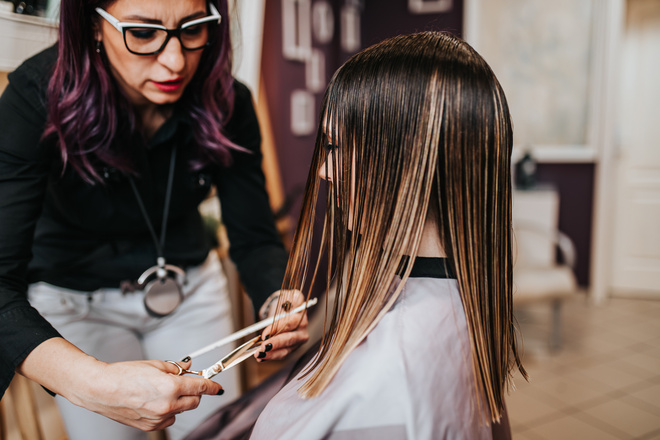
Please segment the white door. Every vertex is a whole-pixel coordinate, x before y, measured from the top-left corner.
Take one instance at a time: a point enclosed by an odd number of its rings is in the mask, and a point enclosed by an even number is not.
[[[614,202],[615,206],[613,242],[613,265],[611,269],[612,294],[616,296],[640,296],[660,299],[660,0],[628,0],[626,24],[622,42],[621,77],[621,90],[618,120],[619,141],[620,151],[616,166]]]

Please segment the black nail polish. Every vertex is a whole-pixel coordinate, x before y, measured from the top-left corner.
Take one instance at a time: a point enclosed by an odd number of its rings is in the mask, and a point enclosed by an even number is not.
[[[269,339],[271,335],[267,335],[262,339],[264,340],[268,340]]]
[[[270,343],[265,346],[264,351],[267,352],[271,350],[272,350],[273,347],[271,343]]]
[[[266,357],[266,353],[264,352],[259,352],[258,357],[257,355],[258,359],[262,359]]]
[[[220,389],[216,394],[218,396],[223,395],[224,393],[224,389]]]
[[[187,356],[183,358],[180,362],[189,362],[191,360],[190,356]]]

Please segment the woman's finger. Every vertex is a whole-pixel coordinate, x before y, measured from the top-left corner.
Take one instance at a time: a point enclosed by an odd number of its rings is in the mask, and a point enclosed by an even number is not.
[[[281,296],[273,304],[268,310],[268,316],[270,317],[283,312],[287,312],[301,305],[305,302],[305,297],[300,291],[297,290],[293,291],[285,292],[279,291],[275,293],[280,293]],[[275,307],[275,303],[279,305],[279,307]]]
[[[185,395],[179,397],[176,401],[172,408],[172,414],[174,415],[182,413],[182,412],[196,409],[198,407],[201,400],[201,396],[197,395]]]
[[[162,430],[170,426],[174,423],[176,419],[174,414],[170,416],[152,424],[145,424],[142,426],[135,426],[144,431],[151,431]]]
[[[262,348],[259,352],[255,353],[255,357],[259,360],[278,360],[282,359],[303,344],[308,341],[309,335],[306,329],[301,329],[299,330],[282,333],[272,337],[262,343]]]
[[[299,329],[305,329],[308,325],[308,319],[306,314],[301,318],[301,313],[296,313],[298,314],[291,315],[281,319],[272,325],[266,327],[262,333],[262,338],[267,341],[267,337],[274,337],[274,332],[281,333],[293,331]]]
[[[151,361],[155,367],[167,373],[178,375],[182,369],[187,369],[191,367],[191,362],[176,362],[176,364],[172,362],[162,361]],[[177,363],[181,368],[177,367]]]
[[[206,379],[198,377],[188,377],[180,377],[178,393],[181,399],[186,396],[194,397],[200,399],[202,395],[221,395],[223,392],[223,387],[218,383],[209,379]],[[190,408],[184,408],[183,410],[192,409]]]

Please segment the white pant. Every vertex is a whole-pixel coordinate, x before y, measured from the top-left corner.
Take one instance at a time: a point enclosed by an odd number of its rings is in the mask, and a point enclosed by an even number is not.
[[[179,360],[186,355],[231,333],[234,329],[227,281],[215,252],[211,252],[206,261],[200,266],[187,270],[187,282],[183,289],[185,299],[176,311],[164,318],[154,318],[148,315],[143,304],[143,291],[124,294],[117,288],[105,288],[89,293],[74,291],[43,283],[31,284],[28,294],[31,304],[69,341],[85,352],[105,362],[111,362],[146,359]],[[72,404],[59,395],[56,399],[70,440],[116,440],[147,439],[146,433],[116,422]],[[203,396],[199,408],[177,415],[175,424],[167,430],[172,440],[183,438],[213,412],[238,396],[240,392],[238,369],[231,369],[213,378],[226,390],[222,396]],[[193,369],[199,370],[210,366],[234,347],[226,346],[193,360]]]

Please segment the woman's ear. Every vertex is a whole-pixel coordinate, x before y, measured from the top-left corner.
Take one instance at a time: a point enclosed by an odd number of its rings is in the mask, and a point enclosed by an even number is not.
[[[94,34],[95,45],[96,43],[97,47],[103,39],[102,20],[99,20],[100,16],[99,17],[97,13],[96,15],[95,13],[96,17],[92,19],[92,30]]]

